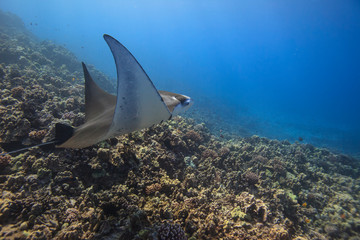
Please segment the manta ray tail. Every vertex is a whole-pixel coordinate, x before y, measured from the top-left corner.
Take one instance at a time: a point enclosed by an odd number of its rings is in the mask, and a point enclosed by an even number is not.
[[[55,147],[55,145],[61,144],[66,141],[72,136],[74,132],[74,128],[68,125],[60,123],[55,124],[55,138],[47,142],[39,144],[28,146],[24,145],[20,142],[16,141],[7,143],[0,143],[1,147],[6,151],[8,152],[4,153],[1,153],[0,156],[3,156],[8,154],[12,154],[28,150],[32,148],[39,147],[44,150],[48,150],[56,148]]]
[[[0,156],[9,155],[7,154],[12,154],[28,150],[32,148],[39,147],[44,150],[47,150],[52,149],[55,147],[56,141],[54,140],[51,141],[35,145],[28,146],[24,145],[19,142],[1,143],[1,147],[8,152],[1,153]],[[10,150],[12,149],[16,149],[16,150]],[[19,148],[17,149],[15,148]]]

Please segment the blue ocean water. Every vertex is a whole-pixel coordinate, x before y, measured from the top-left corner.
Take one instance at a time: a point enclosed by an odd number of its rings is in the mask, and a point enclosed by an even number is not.
[[[112,56],[102,36],[104,32],[118,39],[132,52],[158,88],[191,96],[196,102],[189,114],[207,122],[214,131],[222,130],[241,135],[255,134],[275,139],[295,141],[301,137],[306,143],[360,156],[360,2],[356,0],[270,1],[263,0],[225,1],[206,0],[192,1],[188,0],[170,1],[163,0],[147,1],[132,1],[98,0],[90,1],[0,0],[0,9],[14,13],[22,18],[27,28],[41,39],[48,39],[65,46],[77,55],[78,59],[96,67],[115,78],[115,67]]]

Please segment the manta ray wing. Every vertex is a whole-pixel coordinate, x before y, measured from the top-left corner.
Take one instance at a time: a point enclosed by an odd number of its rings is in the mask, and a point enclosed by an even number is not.
[[[74,133],[69,139],[57,146],[61,148],[82,148],[90,146],[99,142],[107,138],[107,134],[109,129],[111,125],[114,114],[114,110],[116,105],[116,96],[110,94],[101,89],[93,80],[88,71],[85,64],[82,63],[84,73],[85,81],[85,118],[86,120],[84,124],[75,129]],[[62,131],[66,131],[65,127]],[[60,125],[56,126],[59,127]]]
[[[115,110],[113,120],[107,136],[110,137],[128,133],[145,128],[169,119],[172,115],[154,85],[138,62],[128,50],[120,43],[115,39],[105,33],[104,38],[109,46],[115,60],[117,72],[117,97]]]
[[[94,82],[87,69],[86,65],[82,62],[83,72],[84,70],[85,86],[85,115],[86,121],[88,121],[98,116],[103,111],[107,111],[105,110],[109,108],[114,108],[116,104],[116,96],[108,93],[102,89]]]

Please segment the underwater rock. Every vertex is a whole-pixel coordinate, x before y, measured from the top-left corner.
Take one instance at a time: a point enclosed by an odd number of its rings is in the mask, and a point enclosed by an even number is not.
[[[327,224],[324,228],[324,231],[331,237],[335,237],[339,236],[340,230],[336,226],[331,224]]]
[[[258,199],[257,199],[252,195],[246,192],[244,192],[236,199],[241,202],[242,209],[245,213],[250,215],[254,218],[258,218],[261,222],[266,222],[268,217],[268,211],[266,206],[262,200]]]
[[[23,95],[24,91],[24,88],[20,86],[16,87],[12,89],[11,88],[11,93],[12,97],[19,99],[21,99]]]
[[[79,211],[75,208],[68,208],[65,212],[66,217],[65,222],[70,223],[78,221],[79,215]]]
[[[162,185],[158,183],[154,183],[154,184],[147,186],[145,190],[146,194],[149,195],[156,192],[161,190],[162,189]]]
[[[78,224],[72,224],[68,226],[62,228],[60,232],[59,232],[55,238],[56,239],[60,240],[63,239],[81,239],[82,237],[83,232],[82,230],[81,223],[76,223]]]
[[[256,173],[252,172],[248,172],[244,175],[244,179],[248,182],[249,185],[254,185],[258,183],[259,179],[258,175]]]
[[[11,159],[12,158],[8,155],[2,155],[4,156],[0,156],[0,172],[4,170],[3,169],[7,166],[8,166],[9,163]]]
[[[270,233],[271,240],[272,239],[285,240],[290,239],[290,237],[288,231],[287,231],[282,227],[278,225],[275,225],[275,226],[271,228]]]
[[[39,131],[32,131],[29,133],[29,137],[34,140],[41,141],[45,136],[47,132],[46,130],[41,130]]]
[[[188,130],[190,131],[187,131],[184,137],[187,139],[189,139],[195,142],[200,143],[204,140],[203,139],[199,133],[193,130]]]
[[[214,159],[218,157],[218,155],[214,150],[210,149],[205,149],[202,153],[201,157],[205,159],[207,158]]]
[[[223,147],[219,149],[219,155],[220,157],[225,158],[230,154],[230,149],[227,147]]]

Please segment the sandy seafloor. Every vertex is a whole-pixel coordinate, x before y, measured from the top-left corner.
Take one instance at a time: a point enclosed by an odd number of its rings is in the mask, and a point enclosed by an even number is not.
[[[306,144],[274,140],[254,136],[247,138],[223,139],[211,134],[206,125],[184,117],[177,117],[172,120],[152,128],[111,139],[86,149],[72,150],[68,149],[44,150],[37,148],[24,152],[0,157],[0,239],[282,239],[360,239],[360,195],[359,160]],[[13,15],[0,13],[0,142],[20,141],[24,144],[35,144],[53,138],[55,122],[63,122],[77,126],[84,122],[84,94],[83,75],[80,62],[65,48],[51,42],[38,40],[26,30],[20,19]],[[90,66],[89,70],[96,81],[106,88],[110,88],[105,75]]]

